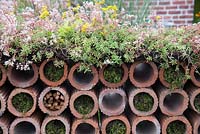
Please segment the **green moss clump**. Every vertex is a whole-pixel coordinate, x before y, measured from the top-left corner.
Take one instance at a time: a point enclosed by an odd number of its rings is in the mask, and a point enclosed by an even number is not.
[[[111,83],[117,83],[121,81],[123,76],[123,69],[121,67],[109,66],[105,68],[104,72],[104,76],[105,80]]]
[[[65,126],[61,121],[57,120],[53,120],[51,121],[47,124],[45,128],[46,132],[46,134],[65,134],[66,132]]]
[[[165,69],[164,73],[164,77],[167,83],[168,82],[170,85],[171,89],[179,88],[183,87],[183,82],[186,78],[187,79],[186,75],[182,67],[178,66],[180,67],[177,66],[176,68],[176,66],[172,66],[172,67]]]
[[[153,107],[154,101],[152,96],[151,96],[147,93],[140,93],[138,94],[134,97],[133,102],[134,105],[137,110],[146,112],[151,110]]]
[[[106,129],[106,133],[109,134],[126,134],[126,127],[124,123],[122,121],[118,120],[113,120],[115,121],[111,121],[107,126]]]
[[[16,110],[20,112],[25,113],[29,111],[33,106],[33,98],[31,97],[32,96],[26,93],[20,93],[16,95],[12,98],[12,103]]]
[[[200,94],[199,94],[195,97],[194,101],[194,105],[196,109],[196,110],[200,112]]]
[[[185,134],[186,130],[186,126],[183,122],[179,121],[174,121],[170,123],[167,128],[167,134]]]
[[[90,113],[92,110],[94,106],[94,102],[92,98],[91,97],[86,95],[83,95],[79,97],[74,101],[74,106],[78,113],[85,115]]]
[[[64,67],[57,67],[52,63],[54,62],[50,62],[46,64],[44,68],[44,74],[47,79],[51,81],[55,82],[61,79],[64,73]]]

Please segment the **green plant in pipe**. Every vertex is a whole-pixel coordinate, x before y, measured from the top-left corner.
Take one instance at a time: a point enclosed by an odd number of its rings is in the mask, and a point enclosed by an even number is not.
[[[112,83],[117,83],[121,81],[123,76],[123,69],[120,67],[111,66],[107,66],[104,71],[103,74],[104,72],[104,79],[109,82]]]
[[[154,102],[153,97],[152,98],[149,94],[145,93],[140,93],[138,94],[134,97],[133,102],[134,105],[137,110],[146,112],[150,111],[153,107]]]
[[[46,134],[65,134],[66,133],[66,129],[65,126],[61,121],[57,120],[53,120],[49,122],[48,122],[45,128],[45,130]]]
[[[167,130],[167,134],[185,134],[186,132],[186,126],[183,122],[179,121],[175,121],[171,122],[168,126],[166,132]]]
[[[26,93],[18,93],[20,94],[16,94],[12,99],[12,103],[16,110],[19,112],[25,113],[29,111],[33,106],[33,98],[31,97],[32,96]]]
[[[124,123],[122,121],[118,120],[116,120],[109,122],[109,123],[106,128],[106,133],[109,134],[126,134],[126,127]]]

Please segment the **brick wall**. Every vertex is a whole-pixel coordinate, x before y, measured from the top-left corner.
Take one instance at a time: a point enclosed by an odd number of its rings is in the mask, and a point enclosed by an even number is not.
[[[156,15],[161,16],[162,20],[161,21],[166,25],[173,25],[178,26],[183,25],[192,24],[193,20],[194,4],[194,0],[154,0],[154,1],[151,7],[151,13],[152,15]]]

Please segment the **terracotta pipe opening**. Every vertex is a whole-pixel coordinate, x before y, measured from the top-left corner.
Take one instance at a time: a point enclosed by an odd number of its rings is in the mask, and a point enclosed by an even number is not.
[[[128,69],[126,65],[127,64],[122,64],[121,66],[117,66],[105,65],[100,69],[99,74],[100,79],[103,84],[107,87],[116,88],[121,86],[125,83],[128,78]]]
[[[46,88],[42,91],[42,92],[39,97],[38,103],[40,108],[43,112],[48,114],[54,116],[61,114],[67,107],[68,106],[69,96],[65,88],[61,87],[48,87]]]
[[[15,87],[19,87],[23,88],[31,86],[37,81],[38,77],[38,69],[36,65],[34,64],[33,63],[30,67],[30,70],[25,70],[27,71],[21,70],[16,70],[16,68],[14,67],[9,67],[8,70],[8,78],[11,84],[15,86]]]
[[[85,72],[81,71],[81,72],[78,70],[80,65],[80,63],[78,63],[74,65],[71,69],[69,73],[69,78],[68,76],[69,81],[73,87],[77,88],[75,89],[84,90],[89,90],[91,89],[97,84],[98,80],[98,73],[95,67],[93,66],[91,66],[91,71],[87,72]]]
[[[133,63],[130,69],[130,73],[129,74],[130,80],[134,86],[135,85],[137,87],[148,87],[154,84],[157,79],[158,75],[158,70],[156,65],[152,62],[145,62],[139,61],[141,62],[137,62]]]
[[[156,126],[157,125],[152,122],[147,120],[143,120],[145,121],[141,121],[141,122],[137,124],[136,129],[136,133],[139,134],[158,134],[158,131],[161,131],[157,129],[159,128]]]
[[[87,123],[82,123],[81,125],[80,123],[76,129],[76,134],[87,134],[85,133],[90,134],[95,134],[95,128],[91,125]]]
[[[94,91],[78,91],[73,93],[70,99],[70,108],[71,112],[75,117],[80,118],[89,118],[95,115],[98,110],[98,102],[96,94],[95,95]]]
[[[173,94],[168,94],[167,97],[166,95],[163,103],[166,108],[171,111],[176,111],[181,108],[179,107],[182,106],[184,102],[184,96],[178,93],[171,93]]]
[[[182,134],[186,133],[186,126],[184,122],[177,120],[175,121],[173,121],[168,124],[167,128],[166,132],[167,130],[167,134],[172,134],[177,133]]]
[[[35,127],[31,122],[23,121],[24,122],[20,122],[15,126],[14,130],[14,134],[36,134],[36,128]]]
[[[67,78],[68,71],[68,67],[66,63],[64,63],[64,65],[60,67],[56,67],[53,62],[54,61],[56,60],[54,59],[49,59],[51,60],[47,60],[43,61],[44,62],[40,65],[39,72],[40,74],[40,78],[43,82],[49,86],[55,86],[53,87],[61,85]]]
[[[110,122],[109,122],[107,126],[106,127],[106,133],[110,134],[111,133],[116,131],[116,132],[124,134],[126,133],[126,126],[124,122],[120,120],[114,120]]]
[[[0,87],[4,84],[7,78],[6,70],[5,70],[4,66],[0,64]]]
[[[127,98],[126,100],[126,95],[124,91],[125,90],[119,89],[111,89],[107,88],[109,89],[103,89],[100,94],[99,97],[99,104],[101,111],[105,114],[109,116],[115,115],[119,115],[120,114],[124,111],[126,104]]]
[[[37,89],[31,87],[29,88],[24,89],[20,88],[17,88],[12,91],[8,98],[8,102],[7,100],[8,106],[8,110],[14,115],[20,117],[26,117],[31,115],[35,110],[36,109],[37,97],[38,92]]]

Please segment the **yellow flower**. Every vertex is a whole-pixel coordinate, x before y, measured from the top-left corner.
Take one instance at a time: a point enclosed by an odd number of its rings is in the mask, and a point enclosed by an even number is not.
[[[71,0],[67,0],[67,4],[66,5],[67,7],[71,7]]]
[[[99,1],[99,2],[95,0],[95,4],[97,4],[101,5],[105,4],[105,0],[103,0]]]
[[[104,8],[102,8],[102,12],[103,10],[105,12],[110,10],[117,11],[118,9],[116,5],[112,5],[114,6],[108,6]]]
[[[75,12],[78,12],[79,8],[80,10],[80,5],[77,5],[77,6],[73,8],[74,13]]]
[[[156,16],[156,20],[160,20],[161,18],[161,16]]]
[[[198,18],[200,18],[200,12],[199,12],[194,15]]]
[[[43,6],[41,10],[41,13],[39,17],[42,19],[43,19],[47,18],[50,14],[47,8],[47,6]]]
[[[62,19],[65,19],[66,17],[66,12],[63,12],[62,15]]]
[[[89,23],[85,23],[81,28],[82,33],[83,32],[86,32],[89,26]]]

